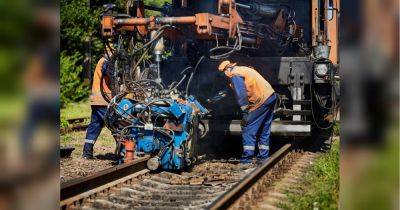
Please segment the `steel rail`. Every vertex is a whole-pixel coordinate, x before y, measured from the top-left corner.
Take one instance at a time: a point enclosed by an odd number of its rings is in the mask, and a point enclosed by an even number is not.
[[[90,198],[100,192],[108,191],[111,188],[123,183],[128,182],[133,179],[139,176],[144,175],[149,172],[151,171],[147,169],[145,169],[114,181],[101,186],[89,191],[87,191],[78,195],[72,197],[65,200],[60,201],[60,209],[63,210],[74,209],[74,205],[81,204],[85,199]]]
[[[219,209],[227,209],[233,204],[262,177],[274,166],[293,148],[293,145],[290,143],[285,145],[271,156],[265,163],[252,172],[246,176],[239,182],[236,184],[229,190],[216,199],[208,208],[212,210]]]
[[[146,169],[146,163],[149,157],[144,157],[125,164],[120,165],[107,169],[103,170],[92,175],[71,180],[61,184],[60,195],[60,201],[62,201],[94,189],[98,187],[114,181]]]

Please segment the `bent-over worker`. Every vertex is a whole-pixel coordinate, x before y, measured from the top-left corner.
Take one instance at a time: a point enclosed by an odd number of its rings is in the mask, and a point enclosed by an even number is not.
[[[256,144],[257,142],[258,148],[257,161],[261,162],[267,159],[269,154],[269,144],[274,107],[276,99],[275,92],[272,87],[257,71],[252,68],[244,66],[237,66],[236,64],[226,60],[221,63],[218,68],[219,71],[224,73],[230,79],[230,84],[235,94],[238,103],[242,111],[242,133],[243,153],[241,159],[240,158],[241,163],[251,163],[255,154]]]

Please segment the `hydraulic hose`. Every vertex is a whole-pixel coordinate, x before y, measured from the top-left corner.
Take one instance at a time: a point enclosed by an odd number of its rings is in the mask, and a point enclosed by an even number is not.
[[[202,56],[198,61],[195,66],[193,70],[190,75],[186,88],[185,92],[187,93],[185,94],[187,98],[189,95],[189,89],[195,73],[196,73],[196,71],[202,61],[205,57],[206,56]]]
[[[100,91],[102,96],[108,104],[109,102],[110,104],[111,98],[108,97],[107,93],[105,93],[104,89],[103,84],[105,84],[105,76],[103,73],[100,79]]]
[[[176,89],[182,84],[185,79],[186,79],[187,75],[185,72],[188,70],[194,68],[191,66],[190,66],[186,67],[186,68],[182,70],[180,74],[182,75],[183,74],[182,78],[178,81],[180,82],[176,81],[172,82],[169,86],[170,87],[169,89],[170,91]]]
[[[156,31],[157,33],[150,41],[146,43],[142,46],[137,49],[136,49],[132,52],[132,56],[133,55],[145,48],[149,46],[150,45],[160,37],[163,33],[166,28],[171,27],[173,26],[170,25],[164,25],[162,26]]]
[[[141,62],[142,62],[147,54],[148,54],[149,48],[142,54],[142,55],[136,63],[132,70],[133,70],[131,74],[130,75],[132,81],[134,81],[134,77],[133,79],[134,74],[136,71]]]
[[[242,37],[239,25],[237,25],[237,27],[238,39],[237,39],[234,47],[230,47],[222,46],[213,48],[208,51],[211,53],[220,49],[228,49],[232,50],[228,52],[223,54],[219,55],[210,56],[211,59],[216,60],[222,59],[228,56],[237,51],[240,51],[242,46]],[[189,78],[186,88],[186,97],[188,97],[189,93],[190,86],[194,76],[200,64],[203,60],[205,58],[204,54],[198,61],[195,66]]]
[[[336,113],[335,109],[337,108],[336,99],[336,93],[335,88],[333,82],[334,82],[333,73],[331,70],[330,77],[330,83],[332,87],[331,92],[331,97],[332,105],[331,107],[327,107],[323,106],[317,98],[318,95],[315,92],[312,87],[312,84],[310,84],[310,88],[311,106],[311,112],[312,118],[314,123],[317,127],[318,128],[322,130],[327,130],[331,128],[335,124],[336,120]],[[313,98],[316,97],[318,105],[322,108],[323,108],[330,111],[329,112],[333,115],[335,115],[333,121],[328,126],[324,127],[319,124],[316,119],[315,116],[313,104],[314,101]]]

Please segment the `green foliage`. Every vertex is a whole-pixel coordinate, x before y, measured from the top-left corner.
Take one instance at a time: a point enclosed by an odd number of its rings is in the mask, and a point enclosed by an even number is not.
[[[60,15],[61,19],[61,41],[62,51],[66,51],[68,55],[72,55],[78,53],[83,56],[87,48],[91,43],[91,48],[92,54],[97,55],[101,53],[102,49],[102,45],[99,32],[100,22],[101,5],[89,5],[87,0],[61,0],[61,11]]]
[[[339,136],[340,134],[340,121],[336,121],[334,125],[333,126],[333,135],[335,136]]]
[[[66,119],[62,117],[60,117],[60,127],[61,129],[65,129],[68,128],[69,124],[67,120],[68,119]]]
[[[81,59],[81,55],[76,53],[71,56],[66,55],[63,51],[60,57],[60,83],[61,87],[60,94],[61,106],[65,106],[67,103],[81,100],[87,97],[89,92],[88,85],[82,82],[79,76],[82,71],[82,66],[78,65],[79,60]]]
[[[70,103],[68,104],[60,110],[60,117],[62,117],[66,119],[77,118],[90,118],[91,114],[91,109],[90,102],[86,100],[83,100],[85,101],[74,103]]]
[[[21,88],[21,82],[19,79],[26,67],[27,55],[28,50],[34,41],[35,36],[32,26],[32,19],[30,4],[26,1],[17,0],[13,1],[1,1],[0,6],[0,13],[2,17],[0,20],[0,47],[0,94],[3,95],[14,96]],[[28,32],[30,36],[27,36]]]
[[[91,69],[87,69],[85,73],[82,66],[84,59],[85,52],[90,50],[91,56],[91,66],[94,67],[102,52],[102,44],[99,33],[100,21],[101,6],[93,4],[94,5],[89,5],[89,0],[61,0],[61,7],[60,17],[61,21],[61,49],[60,68],[61,73],[60,77],[61,93],[61,104],[63,107],[67,103],[79,101],[88,96],[89,88],[88,84],[84,84],[84,75],[89,75]]]
[[[64,107],[65,103],[81,101],[86,96],[89,89],[87,85],[78,85],[83,83],[84,79],[83,76],[88,75],[93,71],[93,69],[84,71],[81,67],[85,58],[85,53],[90,50],[91,62],[92,68],[94,68],[103,51],[103,44],[101,38],[100,31],[101,21],[100,16],[103,9],[103,4],[108,3],[100,0],[61,0],[60,4],[61,36],[61,52],[63,52],[61,56],[61,102]],[[162,6],[166,2],[172,2],[169,0],[146,0],[144,1],[146,5]],[[126,0],[119,0],[112,2],[117,5],[119,12],[124,12],[125,8]],[[148,11],[147,15],[156,13]]]
[[[339,141],[335,141],[332,146],[331,150],[316,160],[314,164],[310,170],[310,175],[306,176],[305,181],[299,189],[304,193],[298,194],[289,194],[289,199],[292,204],[291,206],[284,206],[285,208],[290,209],[313,209],[315,206],[319,209],[338,209],[339,189]]]
[[[89,101],[83,100],[85,101],[75,103],[71,103],[65,104],[65,106],[64,107],[60,109],[60,126],[62,129],[66,129],[70,125],[67,120],[67,119],[78,118],[85,118],[89,119],[91,115],[91,107]],[[84,122],[87,123],[89,122]]]
[[[360,209],[365,210],[388,209],[399,209],[399,176],[400,158],[399,154],[400,138],[398,118],[387,129],[385,135],[381,142],[374,144],[364,145],[362,149],[356,153],[349,150],[344,151],[347,157],[343,161],[347,161],[347,158],[354,158],[359,161],[355,161],[349,166],[357,166],[356,168],[346,167],[343,171],[344,176],[341,181],[341,205],[341,209]]]
[[[103,1],[90,1],[90,6],[88,0],[61,0],[61,41],[62,51],[66,51],[69,56],[77,52],[83,56],[89,43],[91,43],[91,52],[93,56],[93,60],[98,60],[94,58],[99,58],[103,47],[99,31],[101,21],[100,17],[103,7]],[[146,0],[144,4],[157,6],[161,6],[166,2],[172,2],[167,0]],[[125,0],[115,2],[120,12],[125,11]]]
[[[159,7],[163,6],[165,2],[170,3],[171,3],[171,0],[146,0],[143,2],[147,5],[155,6]],[[160,12],[154,11],[146,10],[146,16],[159,16],[160,14]]]
[[[146,3],[144,4],[156,6],[161,6],[166,2],[172,3],[171,2],[170,0],[145,0],[144,2]]]

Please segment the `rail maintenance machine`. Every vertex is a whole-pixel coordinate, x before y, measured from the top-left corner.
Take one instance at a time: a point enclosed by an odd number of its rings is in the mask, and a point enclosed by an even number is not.
[[[226,58],[241,65],[253,67],[263,75],[273,87],[278,95],[278,101],[275,108],[275,118],[272,124],[272,136],[310,136],[314,138],[320,138],[322,134],[330,133],[335,119],[339,95],[338,46],[339,0],[175,0],[160,7],[146,5],[141,0],[128,0],[123,14],[112,4],[105,5],[105,10],[102,15],[101,32],[105,45],[109,47],[111,42],[116,44],[114,51],[109,55],[110,63],[107,70],[112,93],[106,117],[107,126],[119,140],[116,152],[123,162],[141,155],[153,155],[148,162],[149,169],[178,170],[191,164],[198,153],[196,146],[201,138],[210,137],[215,150],[222,147],[222,140],[215,135],[240,133],[240,109],[228,89],[226,78],[218,76],[217,65]],[[146,16],[150,12],[159,16]]]

